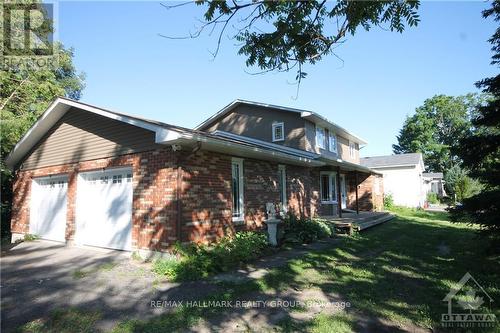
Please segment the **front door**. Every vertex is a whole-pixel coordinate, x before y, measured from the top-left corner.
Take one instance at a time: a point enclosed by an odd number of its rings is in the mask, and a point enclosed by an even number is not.
[[[346,188],[345,175],[340,175],[340,182],[341,200],[341,207],[342,209],[346,209],[347,207],[347,197]]]

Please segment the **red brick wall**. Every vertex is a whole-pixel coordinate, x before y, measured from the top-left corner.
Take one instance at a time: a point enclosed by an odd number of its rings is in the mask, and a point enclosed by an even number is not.
[[[287,172],[288,202],[289,210],[296,215],[306,217],[312,217],[318,214],[320,204],[319,197],[319,170],[297,166],[287,166]]]
[[[359,185],[358,189],[359,209],[363,211],[382,210],[383,204],[383,183],[381,175],[371,175],[358,172],[358,181]],[[348,185],[348,200],[347,205],[349,209],[356,210],[356,197],[355,193],[356,185],[356,177],[354,172],[351,172],[346,175],[346,181]],[[375,178],[379,178],[378,185],[378,190],[374,189],[376,183]]]
[[[359,209],[362,211],[381,210],[383,203],[383,185],[381,176],[370,175],[365,173],[358,172],[358,180],[359,186],[358,191]],[[356,210],[356,174],[353,172],[349,172],[345,173],[341,172],[341,174],[345,176],[347,197],[347,209]],[[319,213],[323,215],[338,215],[338,208],[336,204],[319,204]],[[374,192],[374,181],[375,177],[379,177],[379,192],[378,194]],[[315,187],[319,189],[319,184]],[[319,179],[319,175],[315,178]]]
[[[206,151],[199,151],[193,154],[181,152],[179,161],[183,171],[181,189],[182,197],[181,213],[182,233],[182,241],[208,242],[233,231],[231,206],[232,208],[231,175],[231,157]]]
[[[14,193],[11,226],[11,231],[15,233],[29,233],[29,210],[32,178],[58,174],[68,174],[68,195],[66,240],[73,240],[75,233],[75,208],[77,185],[77,173],[105,168],[130,166],[133,170],[133,182],[134,186],[133,199],[133,213],[132,244],[134,248],[147,249],[160,249],[168,247],[174,241],[175,229],[176,211],[172,204],[175,198],[174,180],[176,175],[173,165],[175,159],[171,150],[166,149],[122,156],[114,158],[109,158],[24,171],[18,171],[14,183]]]
[[[11,224],[13,233],[29,233],[29,211],[31,184],[31,178],[64,173],[68,175],[68,201],[66,239],[73,240],[75,235],[75,207],[78,172],[97,170],[104,168],[130,166],[133,170],[133,211],[132,246],[136,249],[166,250],[177,240],[180,232],[181,241],[209,242],[240,229],[254,229],[263,227],[263,220],[265,216],[265,206],[267,202],[279,203],[278,163],[249,159],[243,161],[245,212],[245,224],[241,226],[234,226],[232,221],[231,156],[207,151],[198,151],[194,153],[187,151],[173,152],[169,147],[156,150],[109,158],[18,172],[14,184],[13,212]],[[321,213],[321,206],[319,200],[319,169],[286,165],[287,187],[287,198],[289,211],[297,215],[311,217]],[[361,173],[358,179],[362,182],[359,189],[360,209],[367,210],[382,206],[382,193],[374,202],[372,198],[373,184],[373,176],[363,178]],[[352,176],[348,173],[349,204],[352,208],[353,183]]]
[[[243,160],[244,178],[244,189],[245,221],[246,228],[253,229],[258,228],[263,226],[263,222],[266,217],[266,203],[272,203],[276,204],[280,203],[278,168],[278,164],[270,162],[247,159]]]
[[[245,221],[243,225],[234,225],[232,221],[231,156],[205,151],[199,151],[194,154],[182,153],[180,163],[183,167],[182,198],[182,241],[208,242],[238,230],[252,230],[264,227],[263,222],[265,218],[266,203],[271,202],[277,204],[280,199],[278,181],[279,163],[250,159],[243,159],[244,193],[244,203]],[[296,214],[307,216],[315,213],[318,190],[314,190],[314,186],[319,186],[319,176],[311,178],[314,172],[307,168],[286,165],[287,187],[287,198],[289,209]]]

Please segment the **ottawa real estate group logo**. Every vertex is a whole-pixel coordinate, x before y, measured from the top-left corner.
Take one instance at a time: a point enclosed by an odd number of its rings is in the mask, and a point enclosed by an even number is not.
[[[497,323],[496,316],[492,313],[491,308],[493,300],[490,296],[468,271],[461,279],[455,287],[451,289],[449,293],[444,297],[443,301],[448,303],[448,313],[442,314],[441,323],[443,327],[454,328],[481,328],[496,327]]]
[[[37,2],[29,3],[19,1],[3,0],[0,3],[0,34],[1,38],[0,49],[0,70],[11,71],[35,70],[52,69],[57,68],[58,60],[56,30],[57,2]]]

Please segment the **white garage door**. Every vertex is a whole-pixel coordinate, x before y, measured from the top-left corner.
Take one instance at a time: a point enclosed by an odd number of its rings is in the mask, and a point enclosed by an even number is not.
[[[43,239],[58,241],[65,241],[67,202],[67,176],[56,176],[52,177],[38,178],[32,180],[31,202],[30,211],[30,233],[38,236]]]
[[[77,211],[76,242],[80,244],[124,250],[131,250],[132,210],[132,197],[133,193],[132,178],[132,172],[131,168],[125,168],[123,169],[114,169],[102,171],[82,173],[79,176],[77,190]]]

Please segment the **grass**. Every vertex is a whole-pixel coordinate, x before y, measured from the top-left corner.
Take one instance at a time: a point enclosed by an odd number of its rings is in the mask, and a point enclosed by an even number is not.
[[[111,262],[107,262],[109,263],[105,263],[101,264],[94,268],[85,270],[75,270],[73,273],[73,278],[76,279],[81,279],[98,272],[105,272],[110,271],[115,267],[117,266],[117,263]]]
[[[282,292],[291,288],[301,289],[318,288],[326,294],[338,293],[349,302],[357,315],[386,320],[401,326],[416,326],[432,329],[439,328],[441,315],[446,311],[446,304],[441,300],[466,272],[470,272],[494,299],[500,299],[500,287],[498,281],[500,267],[498,258],[484,256],[484,244],[469,225],[449,223],[447,212],[429,212],[398,208],[393,208],[398,217],[390,222],[345,239],[338,247],[310,253],[304,257],[291,261],[284,267],[274,269],[261,279],[242,285],[227,286],[225,295],[213,295],[217,300],[241,298],[246,294],[258,292],[273,292],[278,295]],[[212,309],[182,308],[148,321],[126,321],[114,332],[150,332],[167,327],[161,324],[173,325],[172,331],[185,329],[203,318],[207,318],[222,310]],[[307,331],[316,332],[331,331],[348,332],[356,330],[357,318],[348,311],[329,316],[321,314],[306,322],[296,322],[289,317],[278,324],[279,331]]]
[[[304,322],[296,322],[289,318],[287,318],[278,323],[279,330],[285,332],[301,332],[324,333],[329,333],[333,332],[338,333],[350,333],[355,332],[353,322],[354,320],[352,316],[346,313],[337,313],[339,314],[330,315],[320,314],[313,318],[312,320]]]
[[[275,325],[277,331],[286,332],[306,331],[311,332],[348,332],[359,331],[361,319],[366,319],[375,325],[388,322],[392,325],[405,327],[410,330],[416,326],[440,331],[441,314],[447,312],[446,303],[441,300],[466,272],[470,272],[494,300],[500,300],[500,258],[485,255],[485,243],[478,237],[473,228],[467,225],[450,223],[446,212],[429,212],[398,208],[393,208],[398,217],[389,222],[344,239],[336,246],[320,251],[311,252],[301,258],[289,261],[285,266],[271,270],[262,278],[241,284],[225,282],[221,284],[221,291],[200,299],[205,301],[216,300],[255,299],[255,295],[271,294],[277,297],[291,290],[319,290],[325,295],[338,295],[343,300],[351,303],[351,307],[334,314],[319,313],[309,320],[301,321],[286,317]],[[157,332],[167,330],[171,332],[188,330],[200,321],[221,316],[225,319],[229,316],[230,309],[224,308],[179,307],[148,320],[125,319],[116,326],[112,333]],[[364,331],[389,331],[381,326],[373,326]],[[492,310],[500,318],[497,305]],[[482,328],[481,333],[489,330]]]
[[[99,311],[83,311],[72,308],[68,309],[51,311],[50,320],[37,320],[27,323],[18,330],[19,333],[72,333],[76,332],[83,333],[88,333],[95,332],[95,323],[102,317]]]
[[[27,242],[34,241],[38,239],[39,237],[39,236],[32,234],[25,234],[24,237],[24,241]]]

